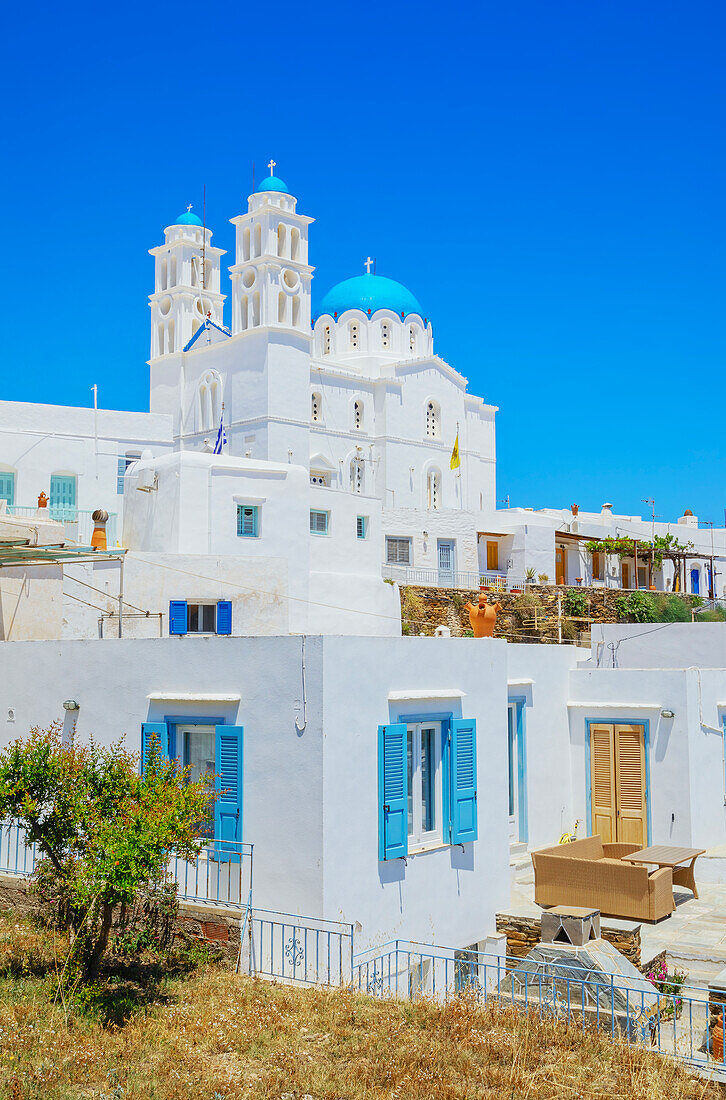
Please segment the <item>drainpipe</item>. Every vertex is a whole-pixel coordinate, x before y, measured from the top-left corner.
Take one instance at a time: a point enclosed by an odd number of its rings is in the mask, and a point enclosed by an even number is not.
[[[120,565],[120,575],[119,586],[118,609],[119,618],[118,631],[118,637],[122,638],[122,624],[123,608],[124,586],[124,571],[125,557],[122,555]]]

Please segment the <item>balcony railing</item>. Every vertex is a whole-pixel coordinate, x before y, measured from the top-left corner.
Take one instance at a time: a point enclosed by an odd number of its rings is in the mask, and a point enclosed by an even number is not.
[[[42,511],[47,512],[47,518],[63,523],[65,528],[65,541],[84,546],[90,546],[94,526],[92,511],[78,509],[74,507],[65,505],[51,505]],[[8,514],[15,517],[31,519],[38,518],[38,508],[30,506],[8,505],[7,510]],[[119,545],[117,533],[117,513],[109,513],[109,518],[106,525],[107,541],[108,548],[113,548]]]
[[[390,564],[383,564],[382,569],[383,579],[392,580],[402,585],[418,585],[457,589],[473,590],[483,586],[493,590],[508,591],[515,589],[525,590],[525,578],[511,577],[499,572],[487,572],[483,573],[457,570],[414,568],[410,566]]]

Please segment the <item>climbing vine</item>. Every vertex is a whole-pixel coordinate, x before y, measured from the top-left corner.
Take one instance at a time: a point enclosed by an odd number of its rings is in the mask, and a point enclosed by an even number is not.
[[[653,540],[639,540],[622,537],[607,537],[591,540],[585,543],[585,549],[590,553],[602,552],[607,554],[616,555],[622,558],[633,556],[634,552],[645,557],[652,554],[653,566],[657,569],[661,568],[664,557],[674,561],[695,547],[692,542],[682,543],[673,534],[669,533],[664,536],[656,535]]]

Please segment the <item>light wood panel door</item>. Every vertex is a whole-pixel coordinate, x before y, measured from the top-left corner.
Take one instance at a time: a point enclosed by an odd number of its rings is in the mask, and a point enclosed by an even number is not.
[[[590,726],[592,834],[599,834],[604,842],[636,843],[643,848],[647,843],[647,801],[645,763],[644,730],[640,725],[597,723]]]
[[[615,725],[614,730],[615,752],[617,840],[623,843],[636,843],[643,847],[647,845],[647,820],[644,733],[642,725]]]
[[[563,585],[566,583],[566,552],[564,548],[560,547],[556,547],[555,558],[555,562],[556,584]]]
[[[601,836],[603,843],[615,842],[616,837],[616,807],[614,729],[611,724],[595,725],[590,726],[591,782],[592,834]]]

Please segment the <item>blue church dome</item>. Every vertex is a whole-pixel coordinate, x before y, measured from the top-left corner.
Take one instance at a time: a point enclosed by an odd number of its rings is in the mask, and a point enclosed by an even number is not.
[[[400,283],[390,278],[367,273],[344,280],[330,289],[325,295],[320,305],[317,316],[324,314],[339,315],[350,309],[359,309],[368,314],[372,314],[381,309],[387,309],[404,316],[413,313],[423,316],[423,311],[418,301],[412,293]]]
[[[172,223],[175,225],[189,225],[201,227],[203,226],[202,220],[196,215],[191,212],[191,210],[187,210],[178,216],[178,218]]]
[[[270,191],[279,192],[289,194],[289,190],[285,182],[278,177],[273,175],[265,178],[258,186],[255,193]]]

